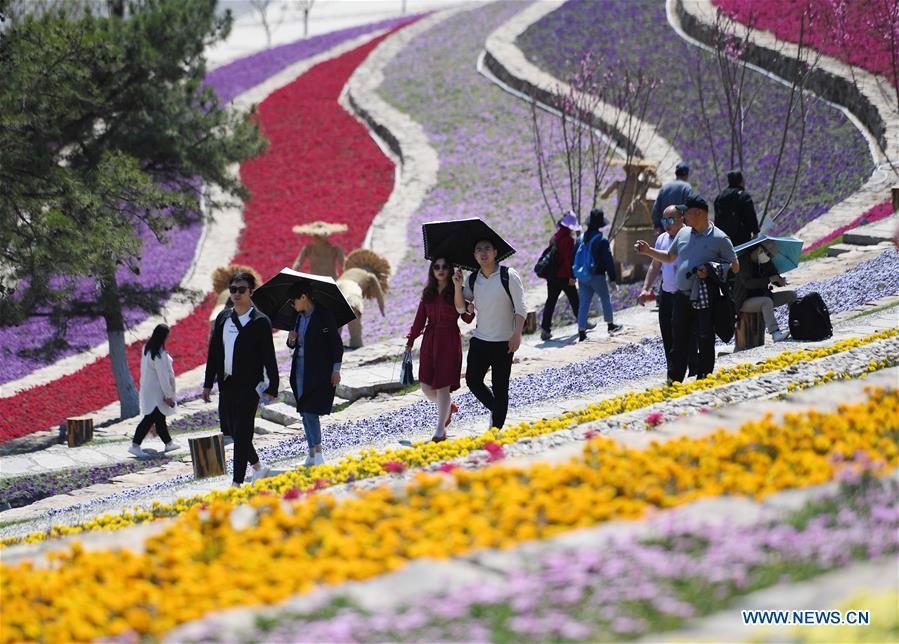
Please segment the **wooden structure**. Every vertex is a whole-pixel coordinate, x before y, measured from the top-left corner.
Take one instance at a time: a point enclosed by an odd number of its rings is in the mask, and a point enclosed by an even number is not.
[[[523,334],[532,334],[536,332],[537,328],[537,323],[536,312],[530,311],[526,314],[525,322],[523,328]]]
[[[203,478],[211,476],[219,476],[225,474],[225,462],[224,439],[221,433],[212,435],[188,439],[189,447],[195,478]]]
[[[755,313],[739,312],[737,322],[735,333],[735,351],[739,351],[765,345],[765,327],[763,315],[760,313]]]
[[[611,224],[612,239],[612,253],[618,275],[618,281],[623,283],[636,281],[644,277],[651,260],[635,252],[634,245],[638,239],[643,239],[652,247],[657,236],[652,224],[651,214],[659,184],[656,178],[656,165],[638,158],[621,164],[625,174],[624,179],[613,182],[601,196],[605,199],[617,190],[618,205]],[[648,196],[651,190],[654,196]]]
[[[83,417],[75,417],[67,418],[67,446],[70,448],[82,445],[92,440],[93,436],[93,418],[85,416]]]

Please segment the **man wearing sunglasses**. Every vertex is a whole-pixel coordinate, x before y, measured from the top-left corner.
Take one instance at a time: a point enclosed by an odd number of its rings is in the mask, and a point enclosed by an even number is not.
[[[238,487],[243,484],[248,461],[254,469],[253,481],[269,475],[269,469],[263,466],[252,444],[255,422],[255,415],[260,399],[267,403],[277,395],[279,379],[272,334],[272,325],[268,317],[253,307],[251,297],[256,285],[254,276],[246,272],[237,272],[231,278],[229,284],[230,297],[233,306],[222,311],[216,319],[210,339],[202,396],[204,402],[209,402],[212,386],[217,380],[225,411],[227,424],[230,428],[234,439],[234,465],[232,486]]]
[[[674,263],[664,264],[654,258],[644,281],[643,288],[637,299],[641,306],[647,301],[654,298],[654,284],[659,274],[662,274],[662,282],[657,298],[659,323],[667,365],[669,361],[672,344],[673,303],[674,295],[677,291],[676,270]],[[671,246],[677,233],[684,227],[683,216],[687,206],[681,205],[671,205],[664,210],[660,222],[665,231],[658,236],[654,246],[656,250],[667,253]]]

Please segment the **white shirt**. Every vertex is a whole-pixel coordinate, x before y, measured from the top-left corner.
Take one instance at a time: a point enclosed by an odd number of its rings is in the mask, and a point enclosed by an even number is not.
[[[479,269],[473,291],[469,287],[469,276],[464,279],[463,296],[466,300],[474,302],[476,309],[476,327],[472,337],[491,342],[509,341],[514,333],[516,314],[526,318],[527,312],[524,302],[522,280],[515,269],[509,268],[509,285],[511,300],[502,284],[499,264],[496,269],[488,278]]]
[[[662,290],[669,293],[674,293],[678,292],[676,280],[676,268],[675,263],[661,263],[662,286]],[[666,253],[673,243],[674,237],[663,231],[658,237],[655,246],[656,249]]]
[[[224,362],[224,370],[226,377],[233,374],[233,359],[235,343],[239,333],[239,330],[229,315],[225,322],[223,330]],[[243,327],[249,323],[253,306],[244,315],[237,317]]]

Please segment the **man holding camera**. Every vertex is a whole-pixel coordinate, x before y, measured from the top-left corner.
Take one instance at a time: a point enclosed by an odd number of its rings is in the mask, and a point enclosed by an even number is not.
[[[730,239],[718,228],[708,221],[708,203],[696,193],[691,193],[685,201],[685,220],[687,225],[679,230],[667,251],[656,250],[640,239],[635,245],[636,251],[664,264],[675,263],[676,291],[673,301],[672,345],[667,374],[669,383],[684,381],[691,352],[691,337],[698,352],[696,367],[698,380],[713,372],[715,359],[715,334],[709,285],[706,281],[711,279],[710,271],[719,263],[729,264],[734,274],[739,272],[739,262]]]

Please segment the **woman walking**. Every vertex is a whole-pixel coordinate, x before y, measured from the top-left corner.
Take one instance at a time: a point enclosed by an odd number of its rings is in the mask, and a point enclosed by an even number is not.
[[[578,247],[575,254],[574,272],[578,280],[579,299],[578,324],[579,341],[586,340],[588,327],[587,319],[594,295],[598,295],[609,335],[611,335],[621,330],[622,326],[614,323],[610,292],[610,283],[614,285],[616,278],[615,268],[608,239],[604,237],[600,229],[607,224],[602,209],[595,208],[591,211],[587,230],[578,241]]]
[[[170,329],[166,324],[159,324],[155,328],[149,340],[145,345],[141,361],[140,390],[139,394],[140,410],[143,416],[136,429],[129,452],[139,458],[151,456],[142,449],[141,445],[151,426],[155,425],[157,435],[164,443],[164,453],[179,449],[181,445],[173,441],[167,429],[166,416],[174,413],[176,390],[172,358],[164,348]]]
[[[305,466],[320,465],[324,464],[321,444],[322,440],[320,416],[330,414],[337,386],[340,382],[340,371],[343,352],[343,346],[339,330],[331,313],[322,305],[316,302],[311,290],[304,284],[297,284],[291,294],[293,306],[298,315],[295,328],[289,333],[287,344],[293,351],[290,379],[291,387],[303,422],[308,448]]]
[[[560,295],[563,291],[568,298],[574,317],[578,318],[579,306],[579,296],[572,270],[575,243],[574,232],[580,230],[577,219],[573,213],[569,211],[558,223],[557,230],[553,236],[551,243],[555,245],[557,258],[555,274],[547,278],[547,297],[544,307],[541,328],[541,340],[546,341],[552,338],[551,328],[553,315]]]
[[[458,407],[451,403],[450,392],[459,388],[462,362],[462,348],[458,322],[459,316],[454,303],[454,288],[451,282],[452,266],[445,258],[436,258],[431,264],[416,316],[407,337],[406,351],[411,351],[416,338],[424,332],[420,353],[419,378],[424,395],[438,406],[436,428],[432,441],[439,442],[446,440],[446,429]],[[468,323],[474,317],[467,312],[462,317]]]

